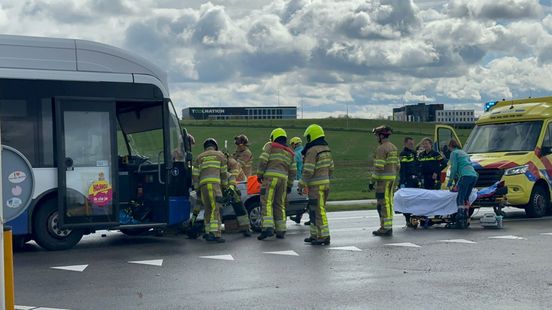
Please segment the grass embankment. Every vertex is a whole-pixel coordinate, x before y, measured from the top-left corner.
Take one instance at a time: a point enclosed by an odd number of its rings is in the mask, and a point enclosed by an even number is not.
[[[243,133],[249,137],[251,148],[256,159],[260,154],[262,146],[267,142],[271,130],[277,127],[285,128],[289,138],[296,136],[303,138],[303,132],[309,124],[316,123],[324,127],[327,139],[333,154],[336,168],[330,196],[330,200],[341,200],[374,199],[374,193],[366,190],[370,179],[373,154],[378,144],[371,132],[372,128],[384,124],[390,125],[395,131],[390,140],[401,150],[404,137],[409,136],[415,138],[417,142],[425,136],[434,137],[434,124],[428,123],[412,123],[378,120],[350,119],[347,123],[347,119],[317,119],[315,120],[281,120],[249,121],[243,120],[221,121],[185,121],[183,124],[195,138],[197,143],[193,151],[195,156],[201,152],[202,141],[209,137],[215,138],[222,147],[227,139],[228,147],[232,153],[235,149],[233,137],[238,134]],[[459,130],[460,139],[464,142],[467,137],[469,130]],[[354,210],[358,210],[360,206],[355,206]]]

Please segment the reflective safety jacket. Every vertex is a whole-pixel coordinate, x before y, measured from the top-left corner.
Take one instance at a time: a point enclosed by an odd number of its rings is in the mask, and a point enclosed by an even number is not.
[[[228,185],[232,186],[237,186],[237,182],[238,176],[242,173],[241,168],[239,164],[233,157],[229,156],[228,159]]]
[[[419,177],[419,163],[416,152],[410,149],[405,147],[399,155],[400,163],[400,181],[402,185],[407,180],[412,178],[412,176]]]
[[[295,155],[293,151],[288,147],[278,143],[274,142],[263,147],[263,152],[258,160],[260,160],[257,172],[257,176],[261,178],[270,177],[276,177],[286,179],[288,188],[292,186],[297,172],[297,169],[294,157]]]
[[[424,151],[418,155],[418,159],[420,166],[421,174],[425,176],[432,176],[434,172],[439,175],[443,167],[442,166],[443,157],[440,153],[434,150],[428,152]]]
[[[238,180],[247,179],[247,177],[252,175],[252,165],[253,157],[252,153],[248,147],[244,147],[244,149],[240,150],[241,149],[237,149],[233,155],[234,158],[236,159],[240,166],[243,173],[242,177],[238,178],[240,179]]]
[[[329,185],[332,177],[334,169],[334,163],[330,149],[328,145],[317,145],[309,148],[305,154],[302,177],[301,186],[310,186]]]
[[[399,169],[399,162],[398,151],[395,145],[385,139],[378,147],[374,155],[374,171],[372,177],[372,181],[380,181],[395,180]]]
[[[226,156],[221,152],[216,150],[212,147],[209,147],[195,159],[193,167],[193,180],[194,186],[197,190],[201,186],[207,184],[220,184],[222,188],[226,188],[228,185],[228,169]]]

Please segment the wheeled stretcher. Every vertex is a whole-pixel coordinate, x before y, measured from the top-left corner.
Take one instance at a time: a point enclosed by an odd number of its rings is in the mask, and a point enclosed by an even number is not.
[[[427,227],[437,224],[445,224],[448,228],[458,227],[458,221],[461,217],[458,214],[458,208],[456,200],[458,193],[447,190],[429,190],[414,188],[403,188],[396,192],[394,198],[394,206],[395,212],[404,214],[407,222],[407,226],[415,228],[420,226]],[[466,211],[467,221],[467,225],[469,225],[469,218],[473,213],[472,203],[479,199],[487,199],[496,195],[504,195],[507,190],[503,183],[497,183],[489,187],[479,190],[473,189],[469,197],[470,209]]]

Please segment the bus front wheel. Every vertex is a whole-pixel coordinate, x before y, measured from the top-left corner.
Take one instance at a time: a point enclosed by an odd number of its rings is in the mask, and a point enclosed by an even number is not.
[[[48,199],[45,203],[38,205],[33,217],[33,235],[34,239],[42,248],[53,251],[70,249],[76,245],[81,239],[83,235],[83,232],[79,230],[75,230],[61,229],[59,225],[59,215],[57,207],[57,201],[54,199]]]

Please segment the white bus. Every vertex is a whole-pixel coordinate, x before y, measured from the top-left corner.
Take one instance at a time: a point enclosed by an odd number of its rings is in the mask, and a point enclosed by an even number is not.
[[[166,74],[156,66],[123,50],[103,44],[81,40],[0,35],[0,111],[2,143],[19,151],[31,164],[36,184],[31,205],[25,213],[8,223],[12,228],[17,242],[35,241],[42,247],[49,250],[69,249],[79,242],[83,235],[99,229],[118,229],[127,234],[135,234],[155,228],[182,223],[189,218],[189,188],[191,184],[191,153],[186,131],[182,129],[169,96]]]

